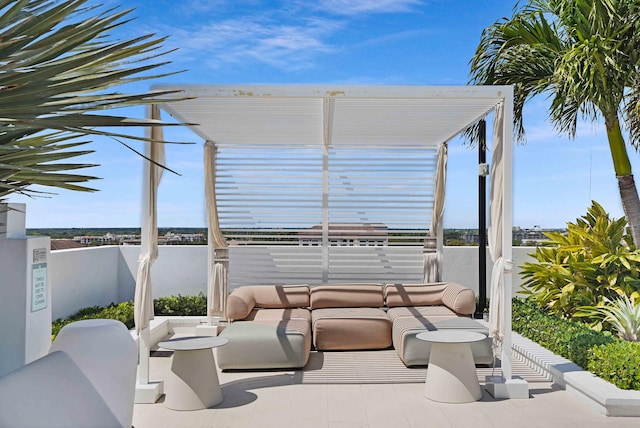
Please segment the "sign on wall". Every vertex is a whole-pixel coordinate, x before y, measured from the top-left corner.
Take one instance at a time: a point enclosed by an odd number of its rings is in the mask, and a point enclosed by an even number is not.
[[[47,308],[47,270],[46,255],[47,253],[45,248],[33,249],[32,280],[31,311],[34,312]]]

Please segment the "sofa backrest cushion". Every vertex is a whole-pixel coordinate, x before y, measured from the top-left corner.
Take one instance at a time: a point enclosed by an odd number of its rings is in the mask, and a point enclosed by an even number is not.
[[[236,289],[230,294],[227,300],[227,317],[232,320],[236,320],[245,319],[251,312],[255,308],[279,309],[294,308],[304,308],[309,307],[310,302],[309,297],[309,287],[305,285],[279,286],[273,285],[253,285],[251,286],[243,286]]]
[[[433,283],[431,284],[388,284],[385,288],[385,302],[387,307],[416,306],[443,305],[442,297],[444,290],[450,283]]]
[[[390,284],[385,287],[385,302],[388,307],[415,306],[445,305],[458,314],[472,314],[475,310],[475,296],[473,290],[456,283],[442,282],[444,283],[416,284]]]
[[[310,303],[312,309],[347,307],[371,307],[378,308],[384,306],[384,299],[383,288],[381,284],[334,284],[330,285],[322,285],[311,287]]]

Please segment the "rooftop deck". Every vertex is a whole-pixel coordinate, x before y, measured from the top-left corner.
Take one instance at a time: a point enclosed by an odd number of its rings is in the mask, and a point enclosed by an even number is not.
[[[379,351],[333,352],[313,352],[306,367],[302,370],[231,372],[218,372],[225,401],[215,408],[196,411],[173,411],[165,408],[162,398],[157,404],[139,404],[135,405],[133,425],[137,428],[186,427],[386,427],[509,427],[637,427],[638,418],[605,417],[578,398],[555,386],[540,373],[525,364],[518,355],[514,355],[513,366],[514,375],[523,377],[529,382],[531,398],[526,400],[495,400],[484,390],[481,401],[465,404],[447,404],[430,401],[422,396],[427,368],[406,368],[393,350]],[[152,380],[163,380],[171,364],[171,351],[152,352],[150,375]],[[477,367],[478,379],[483,384],[486,375],[492,374],[492,368]]]

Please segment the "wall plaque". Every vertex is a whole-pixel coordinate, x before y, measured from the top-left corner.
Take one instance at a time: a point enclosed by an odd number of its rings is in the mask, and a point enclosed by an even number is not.
[[[47,308],[47,263],[34,263],[32,266],[32,277],[31,312],[35,312]],[[46,257],[46,250],[45,252],[45,259]]]

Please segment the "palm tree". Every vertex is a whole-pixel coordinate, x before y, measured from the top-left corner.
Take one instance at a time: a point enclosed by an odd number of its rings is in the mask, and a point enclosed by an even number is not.
[[[638,150],[640,142],[640,0],[530,0],[525,6],[515,10],[511,18],[503,18],[484,30],[479,45],[471,62],[471,82],[475,84],[515,85],[514,120],[518,137],[524,138],[522,116],[524,103],[537,95],[546,94],[551,100],[549,111],[550,119],[557,131],[575,137],[578,115],[590,121],[604,120],[614,168],[618,181],[622,204],[635,245],[640,245],[640,203],[622,130],[628,131],[630,143]]]
[[[122,139],[150,140],[120,130],[130,127],[168,125],[158,121],[103,114],[108,109],[151,104],[173,93],[160,91],[146,93],[126,94],[115,91],[113,87],[167,75],[147,73],[167,63],[156,61],[158,57],[167,53],[160,47],[164,39],[148,35],[127,40],[113,40],[108,32],[130,22],[126,16],[132,11],[113,9],[101,11],[99,6],[87,6],[85,0],[0,0],[0,204],[11,193],[35,195],[43,192],[31,188],[33,184],[82,191],[95,190],[79,184],[96,178],[67,171],[94,166],[67,160],[91,152],[80,147],[89,143],[96,135],[109,136],[128,146]]]

